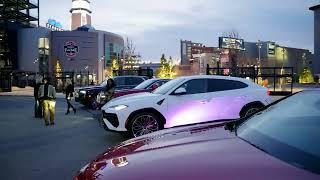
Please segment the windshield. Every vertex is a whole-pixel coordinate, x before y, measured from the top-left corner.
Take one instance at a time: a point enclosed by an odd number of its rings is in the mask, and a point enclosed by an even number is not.
[[[276,157],[293,165],[310,171],[316,173],[320,173],[320,145],[319,141],[320,137],[320,91],[305,91],[292,96],[272,106],[250,118],[237,128],[237,134],[238,136],[251,144]]]
[[[107,84],[107,80],[103,81],[103,82],[98,85],[100,86],[106,86]]]
[[[114,77],[113,79],[117,88],[117,86],[125,85],[125,77]],[[103,87],[107,85],[107,83],[108,79],[107,79],[100,84],[99,85],[99,86],[103,86]]]
[[[169,91],[173,89],[174,87],[186,79],[184,78],[176,78],[178,79],[174,79],[166,83],[158,88],[154,91],[152,92],[155,94],[165,94]]]
[[[145,89],[149,86],[154,82],[157,80],[153,79],[150,79],[148,80],[147,80],[141,83],[137,86],[133,89]]]

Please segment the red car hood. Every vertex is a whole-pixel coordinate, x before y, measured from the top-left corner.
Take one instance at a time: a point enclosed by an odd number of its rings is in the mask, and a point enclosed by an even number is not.
[[[320,178],[319,176],[297,168],[279,160],[257,149],[251,145],[240,139],[231,132],[224,129],[222,124],[213,124],[209,125],[200,125],[176,128],[162,131],[146,136],[129,140],[115,147],[109,149],[95,160],[80,170],[77,179],[118,179],[122,180],[127,179],[228,179],[316,179]]]

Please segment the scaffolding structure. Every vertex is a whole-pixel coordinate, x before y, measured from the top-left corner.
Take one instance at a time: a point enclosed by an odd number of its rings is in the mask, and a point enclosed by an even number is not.
[[[5,81],[10,81],[12,80],[7,78],[10,74],[12,76],[13,71],[15,71],[17,67],[17,43],[18,30],[24,28],[39,27],[39,0],[0,0],[0,91],[5,91],[12,88],[6,86],[11,83]]]

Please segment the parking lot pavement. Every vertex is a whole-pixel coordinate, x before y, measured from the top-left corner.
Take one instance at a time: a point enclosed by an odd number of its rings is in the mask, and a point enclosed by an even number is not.
[[[61,98],[57,100],[56,111],[56,126],[45,127],[44,120],[33,118],[33,108],[34,102],[32,97],[0,96],[0,170],[1,168],[0,179],[2,180],[11,179],[9,180],[30,179],[34,180],[41,179],[71,179],[76,172],[87,163],[95,158],[98,154],[103,152],[107,148],[125,140],[121,135],[114,133],[104,131],[99,125],[98,121],[89,113],[78,106],[77,115],[71,114],[66,117],[65,112],[66,103]]]

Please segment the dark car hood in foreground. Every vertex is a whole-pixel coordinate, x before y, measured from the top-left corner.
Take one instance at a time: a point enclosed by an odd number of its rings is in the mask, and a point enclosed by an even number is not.
[[[224,129],[222,124],[209,124],[169,129],[139,138],[129,140],[115,147],[109,149],[95,160],[83,168],[78,177],[80,179],[107,179],[105,180],[118,179],[186,179],[265,179],[319,179],[319,176],[297,168],[279,160],[257,149],[244,141],[240,139],[231,132]]]

